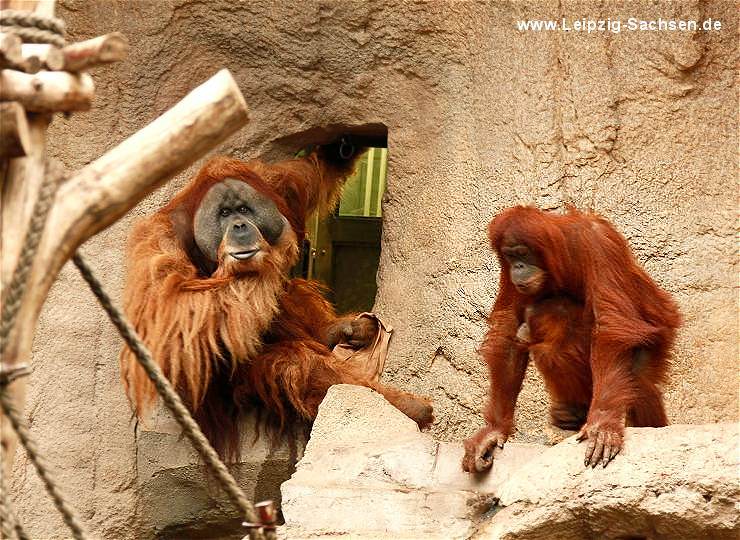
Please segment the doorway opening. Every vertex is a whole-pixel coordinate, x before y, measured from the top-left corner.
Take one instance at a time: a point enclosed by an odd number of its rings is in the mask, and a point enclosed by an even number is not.
[[[339,313],[372,311],[377,290],[376,278],[381,250],[382,222],[382,200],[386,185],[387,159],[387,147],[371,147],[359,158],[355,173],[347,180],[338,206],[332,214],[320,220],[316,214],[309,218],[307,225],[308,232],[299,273],[307,278],[321,281],[328,289],[327,296]]]

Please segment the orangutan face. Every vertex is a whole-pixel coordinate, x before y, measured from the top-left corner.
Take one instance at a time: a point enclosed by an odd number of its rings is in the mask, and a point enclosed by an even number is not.
[[[194,238],[198,247],[208,259],[219,266],[223,264],[234,265],[244,269],[257,267],[270,250],[279,243],[283,234],[290,226],[273,201],[245,182],[236,179],[226,178],[209,189],[194,215]]]

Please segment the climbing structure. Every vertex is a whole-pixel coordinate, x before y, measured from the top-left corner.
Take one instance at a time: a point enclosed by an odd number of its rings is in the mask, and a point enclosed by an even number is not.
[[[66,44],[64,22],[54,17],[55,0],[5,0],[0,3],[0,214],[2,315],[0,321],[0,447],[2,471],[0,478],[0,529],[4,538],[27,538],[19,521],[14,515],[2,479],[9,476],[18,439],[22,443],[48,491],[75,538],[85,538],[84,527],[64,497],[42,455],[43,447],[35,442],[21,414],[25,397],[25,377],[30,371],[30,357],[33,334],[43,302],[62,265],[71,257],[123,336],[154,380],[161,395],[189,438],[246,519],[251,538],[273,535],[270,525],[274,518],[268,505],[253,507],[208,443],[139,340],[76,251],[81,244],[116,221],[154,189],[207,152],[248,122],[247,106],[230,73],[224,69],[189,94],[166,113],[82,169],[68,174],[46,156],[46,131],[55,114],[85,111],[92,106],[95,90],[89,70],[106,63],[124,59],[128,40],[118,32],[75,44]]]

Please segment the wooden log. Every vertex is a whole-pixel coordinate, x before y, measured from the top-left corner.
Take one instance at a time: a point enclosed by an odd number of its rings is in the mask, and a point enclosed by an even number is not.
[[[37,73],[42,70],[43,64],[39,58],[35,56],[31,56],[26,58],[23,58],[22,62],[16,69],[24,72],[29,74],[33,74]]]
[[[42,172],[45,168],[46,136],[50,115],[38,114],[28,117],[30,147],[25,157],[6,161],[6,172],[0,194],[0,257],[0,297],[3,297],[3,289],[10,281],[15,264],[18,259],[34,206],[43,178]],[[3,473],[10,477],[13,458],[17,442],[13,429],[0,410],[0,443],[3,453],[2,459]],[[9,385],[6,390],[18,410],[22,412],[25,399],[26,378],[20,378]],[[9,355],[4,353],[2,359],[3,363],[9,362]],[[30,357],[30,353],[20,362],[27,362]]]
[[[37,114],[29,118],[30,150],[26,157],[3,162],[3,176],[0,180],[0,243],[0,298],[2,294],[2,287],[11,279],[6,269],[13,267],[20,250],[20,244],[23,240],[42,178],[37,172],[44,169],[46,150],[46,133],[51,115]],[[0,447],[2,447],[2,474],[9,479],[18,438],[0,410]],[[55,16],[55,0],[0,0],[0,9],[18,9],[32,11],[40,15]],[[23,411],[26,391],[26,378],[21,378],[11,383],[6,389],[6,393],[14,403],[17,411]],[[6,219],[12,223],[12,230],[7,232]],[[26,362],[30,356],[30,349],[25,357],[21,362]],[[1,361],[8,361],[5,353]]]
[[[14,34],[6,33],[0,33],[0,69],[8,68],[17,69],[23,62],[22,51],[21,47],[22,43],[20,38]]]
[[[15,102],[0,102],[0,160],[24,156],[28,154],[30,150],[30,137],[28,124],[25,111],[19,103]]]
[[[66,46],[62,51],[64,58],[64,70],[72,72],[77,72],[85,70],[101,65],[122,60],[126,58],[128,51],[128,39],[118,31],[88,40]]]
[[[88,74],[84,73],[74,75],[64,72],[58,72],[44,71],[31,75],[12,70],[5,69],[0,72],[0,101],[16,101],[22,104],[27,111],[34,112],[64,112],[89,110],[94,94],[94,84],[92,79]]]
[[[36,60],[40,66],[39,69],[44,69],[52,71],[59,71],[63,69],[65,63],[64,56],[61,49],[55,46],[46,44],[23,44],[21,48],[22,57],[27,61]]]

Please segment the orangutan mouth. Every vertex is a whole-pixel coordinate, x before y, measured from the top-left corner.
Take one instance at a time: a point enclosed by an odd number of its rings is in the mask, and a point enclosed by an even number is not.
[[[238,260],[247,260],[251,258],[261,250],[258,248],[254,248],[252,249],[243,251],[235,252],[230,253],[229,255],[234,258]]]

